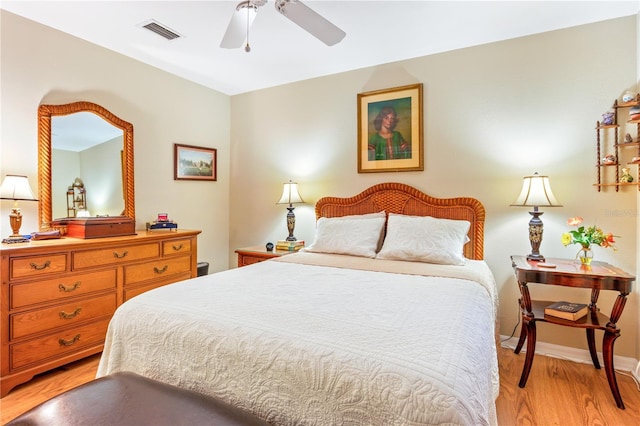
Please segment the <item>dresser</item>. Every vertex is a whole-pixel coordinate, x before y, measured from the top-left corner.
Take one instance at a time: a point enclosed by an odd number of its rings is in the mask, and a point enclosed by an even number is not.
[[[197,276],[197,230],[179,230],[175,231],[138,231],[138,235],[92,239],[65,238],[18,244],[3,244],[1,248],[1,310],[0,397],[5,395],[14,387],[31,379],[34,375],[102,351],[109,321],[118,306],[139,294],[164,285]]]

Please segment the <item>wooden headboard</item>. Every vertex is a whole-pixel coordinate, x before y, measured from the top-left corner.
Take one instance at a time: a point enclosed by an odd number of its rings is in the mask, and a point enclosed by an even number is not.
[[[346,198],[332,197],[324,197],[317,202],[315,207],[316,219],[323,217],[337,217],[349,215],[355,215],[385,211],[387,215],[391,213],[418,216],[429,216],[440,218],[470,221],[471,225],[468,234],[470,240],[464,247],[464,256],[470,259],[482,260],[484,248],[484,232],[485,210],[481,202],[477,199],[468,197],[446,198],[434,198],[406,184],[392,182],[377,184],[354,196]]]

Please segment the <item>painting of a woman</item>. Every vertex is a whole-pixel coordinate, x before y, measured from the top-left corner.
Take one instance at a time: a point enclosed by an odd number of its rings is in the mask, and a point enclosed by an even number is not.
[[[371,161],[375,160],[406,159],[411,158],[411,146],[409,142],[405,140],[401,133],[395,129],[399,121],[397,114],[394,108],[390,106],[386,106],[380,110],[373,122],[376,132],[371,135],[368,142],[368,159]]]

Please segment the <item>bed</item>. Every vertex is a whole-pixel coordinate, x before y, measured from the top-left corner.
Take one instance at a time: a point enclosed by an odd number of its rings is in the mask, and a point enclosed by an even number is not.
[[[128,371],[217,397],[278,425],[345,425],[496,424],[495,400],[499,390],[496,345],[497,294],[494,277],[483,259],[484,209],[478,199],[464,198],[435,199],[412,187],[398,183],[382,183],[349,198],[325,197],[316,203],[317,226],[315,240],[303,251],[247,266],[171,284],[137,296],[120,306],[112,319],[98,369],[98,377],[121,371]]]

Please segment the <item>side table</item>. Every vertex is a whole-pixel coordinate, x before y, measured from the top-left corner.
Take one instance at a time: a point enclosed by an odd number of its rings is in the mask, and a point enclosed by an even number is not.
[[[555,268],[540,267],[538,261],[528,261],[525,256],[511,256],[512,263],[521,294],[520,302],[522,319],[522,326],[520,338],[514,352],[518,355],[526,339],[527,345],[525,362],[519,384],[521,388],[525,386],[530,372],[535,352],[536,338],[536,322],[546,322],[558,325],[585,329],[589,351],[594,367],[600,370],[600,365],[597,357],[594,334],[596,329],[604,331],[602,348],[604,367],[610,388],[617,405],[621,409],[625,409],[618,387],[613,362],[614,341],[620,336],[620,330],[616,324],[623,311],[627,296],[631,291],[635,277],[605,262],[594,261],[590,266],[583,266],[573,260],[563,259],[547,259],[546,263],[555,264]],[[575,321],[566,320],[544,314],[544,308],[556,301],[539,301],[531,299],[528,283],[535,283],[580,288],[591,288],[591,297],[588,315]],[[611,290],[619,292],[609,317],[601,313],[596,304],[601,290]]]
[[[267,251],[265,246],[252,246],[250,247],[240,248],[234,251],[237,253],[237,266],[240,267],[264,261],[276,257],[288,254],[294,253],[294,251],[285,251],[273,249],[273,251]]]

